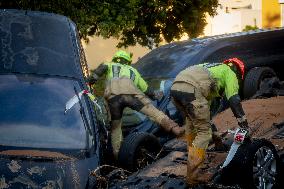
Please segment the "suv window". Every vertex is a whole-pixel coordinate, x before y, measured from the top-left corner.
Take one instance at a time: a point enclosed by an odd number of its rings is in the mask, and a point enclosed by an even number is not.
[[[42,148],[53,148],[76,149],[81,149],[86,148],[86,132],[80,111],[80,107],[78,103],[64,115],[65,103],[75,94],[74,87],[75,87],[79,90],[80,87],[78,81],[69,79],[54,77],[42,77],[33,75],[21,74],[15,75],[0,75],[0,102],[1,106],[0,111],[0,145],[23,147]],[[83,98],[82,103],[85,107],[85,102]]]

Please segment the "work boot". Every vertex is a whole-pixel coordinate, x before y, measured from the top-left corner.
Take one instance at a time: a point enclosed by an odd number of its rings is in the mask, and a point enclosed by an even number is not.
[[[161,124],[160,124],[162,128],[168,132],[172,132],[173,133],[177,136],[182,136],[180,135],[184,134],[185,131],[183,127],[179,127],[179,125],[175,122],[172,120],[168,118],[164,118],[161,120]]]
[[[187,171],[187,176],[186,180],[190,187],[193,187],[197,185],[197,184],[206,183],[212,178],[213,174],[208,172],[205,172],[201,170],[201,166],[202,166],[205,160],[205,149],[201,148],[198,148],[189,146],[188,148],[188,152]]]

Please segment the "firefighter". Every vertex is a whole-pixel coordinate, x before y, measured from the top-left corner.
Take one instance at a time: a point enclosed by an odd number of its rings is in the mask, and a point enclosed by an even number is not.
[[[241,104],[241,100],[238,94],[239,86],[239,81],[243,80],[244,76],[244,63],[237,58],[233,58],[226,60],[222,63],[205,63],[189,67],[179,73],[176,77],[171,88],[171,94],[173,102],[175,103],[178,109],[186,115],[186,126],[185,130],[188,146],[187,177],[187,182],[192,186],[202,182],[207,182],[211,175],[208,173],[202,173],[201,167],[206,158],[205,153],[209,143],[212,138],[212,130],[210,126],[210,102],[216,97],[220,97],[224,96],[228,99],[230,107],[237,120],[240,127],[248,129],[248,123]]]
[[[151,102],[151,100],[146,97],[145,94],[152,98],[157,98],[161,97],[161,93],[156,92],[150,89],[145,81],[141,76],[137,70],[131,66],[131,55],[126,52],[122,50],[118,50],[113,57],[112,62],[106,63],[101,64],[94,72],[93,76],[89,79],[89,83],[93,84],[97,81],[99,77],[106,73],[107,80],[106,87],[104,94],[105,99],[108,103],[109,108],[111,117],[111,142],[113,149],[113,153],[116,159],[118,157],[118,153],[123,139],[122,132],[122,117],[123,109],[127,107],[143,113],[148,116],[152,120],[159,124],[165,131],[173,133],[178,136],[184,134],[184,128],[179,126],[178,124],[173,121],[161,111],[155,108]]]

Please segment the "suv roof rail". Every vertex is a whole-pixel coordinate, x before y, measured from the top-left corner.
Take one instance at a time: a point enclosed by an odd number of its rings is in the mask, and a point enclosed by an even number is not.
[[[224,38],[235,37],[246,35],[254,34],[259,33],[271,31],[284,30],[284,27],[274,27],[276,28],[272,28],[262,29],[252,30],[241,32],[237,32],[224,34],[212,36],[208,36],[200,38],[195,38],[191,39],[191,41],[200,42],[207,41],[211,40]]]

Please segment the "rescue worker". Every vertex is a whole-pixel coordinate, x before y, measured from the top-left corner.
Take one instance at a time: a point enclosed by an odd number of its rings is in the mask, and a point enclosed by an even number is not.
[[[209,143],[212,138],[212,131],[210,125],[210,102],[216,97],[222,97],[223,95],[228,99],[230,107],[241,128],[248,128],[248,123],[241,104],[241,100],[238,94],[239,87],[239,83],[244,77],[244,63],[237,58],[233,58],[226,60],[222,63],[207,63],[191,66],[180,72],[176,77],[171,88],[171,94],[173,102],[175,103],[178,109],[186,115],[186,127],[185,129],[188,146],[187,177],[187,182],[192,186],[203,182],[207,182],[211,175],[208,173],[202,173],[201,167],[206,158],[205,153]]]
[[[122,114],[125,107],[129,107],[134,110],[139,111],[147,115],[152,120],[159,124],[165,131],[171,132],[178,136],[184,134],[184,128],[181,127],[162,112],[155,108],[145,94],[152,98],[157,98],[162,94],[152,91],[148,86],[148,85],[136,69],[130,66],[132,60],[130,54],[124,51],[120,50],[115,53],[113,57],[112,62],[106,63],[101,64],[94,72],[93,76],[89,79],[89,83],[93,84],[97,81],[99,77],[106,73],[107,81],[106,88],[104,94],[105,99],[107,100],[111,116],[111,142],[113,149],[114,156],[117,158],[121,143],[123,139],[122,132]]]

